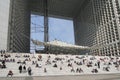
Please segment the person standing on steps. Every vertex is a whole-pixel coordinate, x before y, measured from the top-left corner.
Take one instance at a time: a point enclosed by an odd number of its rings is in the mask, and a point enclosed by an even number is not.
[[[31,74],[32,70],[30,66],[29,66],[27,70],[28,70],[28,75],[31,75],[32,73]]]
[[[22,65],[20,65],[19,68],[19,73],[22,73]]]

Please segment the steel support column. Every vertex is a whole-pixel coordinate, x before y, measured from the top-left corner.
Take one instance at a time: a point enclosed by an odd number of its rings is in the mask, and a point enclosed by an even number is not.
[[[44,42],[48,42],[49,41],[49,37],[48,32],[49,31],[48,26],[48,0],[44,0]],[[48,48],[49,47],[45,46],[45,52],[48,53]]]
[[[48,42],[49,41],[48,28],[48,0],[44,0],[44,42]]]

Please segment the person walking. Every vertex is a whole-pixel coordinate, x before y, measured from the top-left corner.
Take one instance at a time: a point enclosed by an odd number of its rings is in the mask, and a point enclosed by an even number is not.
[[[100,61],[97,62],[98,68],[100,68]]]
[[[20,65],[19,68],[19,73],[22,73],[22,65]]]
[[[25,64],[23,68],[24,70],[25,71],[26,71],[26,67]]]
[[[28,70],[28,75],[31,75],[32,70],[30,66],[29,66],[27,70]]]

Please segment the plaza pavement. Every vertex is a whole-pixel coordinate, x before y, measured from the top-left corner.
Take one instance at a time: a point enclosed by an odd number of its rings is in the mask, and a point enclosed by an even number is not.
[[[84,75],[71,75],[73,76],[70,75],[66,76],[68,75],[63,76],[65,75],[61,76],[63,75],[59,76],[36,76],[22,77],[0,77],[0,80],[120,80],[120,74],[94,74],[86,75],[88,74]]]

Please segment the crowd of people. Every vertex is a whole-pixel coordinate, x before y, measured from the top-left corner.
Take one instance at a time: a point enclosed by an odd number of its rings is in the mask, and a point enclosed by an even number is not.
[[[19,74],[23,74],[26,73],[30,76],[37,73],[35,70],[36,69],[41,71],[41,74],[43,74],[43,73],[47,75],[47,73],[50,73],[52,71],[57,74],[62,75],[63,75],[62,72],[65,74],[71,73],[72,74],[77,74],[84,73],[82,74],[92,73],[90,74],[97,73],[102,73],[109,72],[107,73],[114,71],[118,71],[119,73],[120,65],[120,58],[118,57],[99,56],[95,56],[81,55],[64,55],[48,54],[20,54],[14,53],[3,53],[3,51],[0,55],[0,69],[7,69],[8,70],[8,71],[7,76],[11,76],[16,75],[13,69],[12,68],[11,70],[9,65],[5,65],[9,63],[10,65],[11,63],[19,66],[16,67],[18,67],[17,71]],[[9,68],[9,71],[8,69],[6,68]]]

